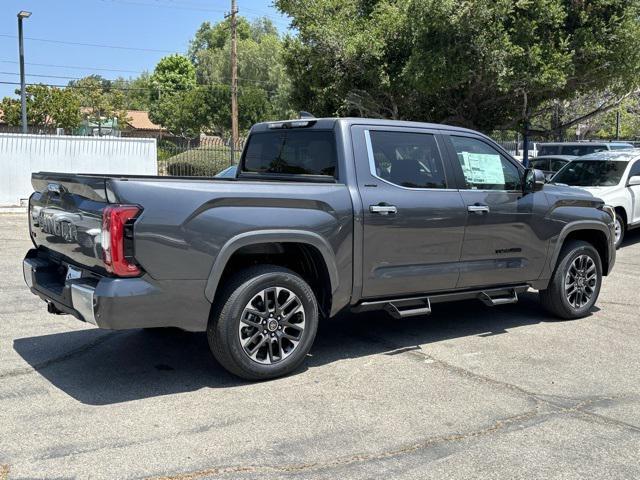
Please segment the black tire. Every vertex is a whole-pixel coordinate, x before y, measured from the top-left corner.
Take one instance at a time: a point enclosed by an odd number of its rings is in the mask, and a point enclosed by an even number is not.
[[[556,268],[547,289],[539,291],[541,303],[553,314],[563,319],[574,319],[586,317],[597,300],[602,282],[602,266],[600,257],[597,250],[589,243],[584,241],[572,240],[563,246],[558,259]],[[594,262],[596,273],[596,282],[592,290],[592,294],[585,304],[577,307],[571,303],[569,298],[565,291],[565,280],[574,261],[585,255]]]
[[[207,336],[212,353],[219,363],[232,374],[247,380],[266,380],[289,374],[302,364],[314,341],[318,325],[319,314],[317,300],[310,286],[296,273],[286,268],[270,265],[262,265],[243,270],[234,275],[217,297],[207,328]],[[287,356],[282,355],[280,359],[269,364],[265,364],[251,358],[242,345],[239,330],[247,324],[241,325],[241,317],[249,302],[262,292],[271,287],[278,287],[287,289],[298,297],[304,310],[304,327],[299,340]],[[268,362],[271,358],[271,345],[267,345]],[[264,336],[281,335],[278,330]],[[283,335],[287,328],[282,329]],[[267,338],[266,343],[272,342]]]
[[[616,211],[616,216],[615,220],[616,224],[616,231],[619,227],[620,234],[615,241],[615,249],[619,249],[624,239],[625,234],[626,230],[626,222],[624,218],[621,214]]]

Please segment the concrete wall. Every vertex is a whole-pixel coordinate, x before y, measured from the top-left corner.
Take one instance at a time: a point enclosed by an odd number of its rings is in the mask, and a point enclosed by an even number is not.
[[[157,175],[156,139],[92,137],[13,134],[0,134],[0,206],[18,205],[32,193],[31,172],[44,171],[75,173],[128,174]]]

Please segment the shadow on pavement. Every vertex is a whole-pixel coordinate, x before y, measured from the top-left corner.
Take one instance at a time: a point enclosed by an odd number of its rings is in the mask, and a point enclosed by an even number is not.
[[[640,228],[627,231],[623,240],[621,247],[623,249],[630,246],[640,243]]]
[[[209,350],[205,334],[184,332],[176,329],[155,331],[135,330],[115,332],[90,329],[14,340],[14,349],[40,374],[58,388],[82,403],[94,405],[104,405],[207,388],[227,388],[246,384],[226,372],[213,358]],[[459,337],[476,336],[479,343],[489,336],[507,333],[507,329],[544,322],[551,317],[538,303],[536,294],[529,293],[522,295],[519,304],[491,308],[474,301],[435,305],[432,316],[396,320],[381,312],[362,314],[343,314],[333,319],[322,322],[313,348],[304,368],[312,368],[343,359],[415,349],[417,345],[427,346],[431,343]]]

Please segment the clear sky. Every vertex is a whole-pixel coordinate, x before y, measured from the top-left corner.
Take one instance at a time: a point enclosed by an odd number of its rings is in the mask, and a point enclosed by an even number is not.
[[[21,10],[32,11],[32,16],[24,21],[26,82],[65,85],[70,79],[98,73],[106,78],[131,77],[145,70],[151,71],[160,58],[174,52],[185,53],[190,39],[203,21],[218,22],[230,9],[230,0],[0,0],[0,82],[19,82],[17,27],[17,13]],[[289,22],[272,5],[272,0],[237,0],[239,13],[250,19],[262,16],[268,16],[282,32],[286,32]],[[18,86],[0,83],[0,98],[12,94]],[[104,48],[96,45],[116,47],[124,48]],[[93,44],[89,45],[74,45],[69,43]]]

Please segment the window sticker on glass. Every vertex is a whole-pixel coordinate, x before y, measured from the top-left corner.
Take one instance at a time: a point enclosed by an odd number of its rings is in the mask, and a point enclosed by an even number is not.
[[[462,160],[462,166],[465,178],[469,184],[505,184],[505,178],[500,155],[465,152],[461,152]]]

